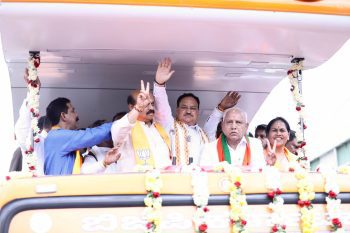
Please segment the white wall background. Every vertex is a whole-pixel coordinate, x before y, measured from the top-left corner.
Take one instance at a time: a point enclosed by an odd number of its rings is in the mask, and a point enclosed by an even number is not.
[[[16,148],[15,144],[14,135],[14,125],[12,103],[11,87],[9,75],[7,67],[4,58],[3,54],[1,38],[1,33],[0,36],[0,95],[1,99],[0,104],[1,102],[0,115],[0,146],[1,150],[0,157],[1,160],[0,165],[0,177],[4,176],[7,173],[14,149]]]

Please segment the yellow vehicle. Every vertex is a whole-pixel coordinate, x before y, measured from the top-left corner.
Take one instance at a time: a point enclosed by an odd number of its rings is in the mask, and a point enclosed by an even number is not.
[[[22,78],[29,51],[40,51],[41,59],[39,74],[42,83],[40,105],[40,112],[44,112],[45,108],[52,99],[59,96],[68,96],[77,107],[81,120],[81,128],[98,119],[111,119],[115,113],[126,109],[126,95],[137,87],[140,79],[153,82],[157,62],[164,57],[171,57],[174,62],[175,76],[168,84],[169,101],[174,109],[176,97],[184,91],[193,92],[201,98],[200,124],[204,121],[226,92],[230,90],[238,90],[242,97],[238,106],[246,110],[250,120],[269,93],[286,74],[293,58],[304,58],[305,69],[315,68],[330,58],[350,37],[350,2],[343,0],[304,1],[286,0],[225,0],[211,1],[197,0],[187,1],[167,0],[147,1],[119,0],[31,1],[3,0],[0,4],[0,29],[5,61],[9,70],[14,114],[14,119],[25,96],[26,88]],[[107,175],[82,175],[12,179],[2,183],[0,187],[0,233],[47,232],[141,232],[146,230],[143,212],[145,208],[144,198],[146,194],[144,172]],[[193,191],[190,174],[184,173],[162,173],[163,186],[159,192],[163,200],[161,209],[163,233],[197,232],[191,221],[197,209],[193,202]],[[260,173],[243,173],[241,182],[248,204],[245,208],[248,223],[246,227],[250,232],[273,232],[270,212],[267,207],[270,202],[265,176]],[[230,232],[231,226],[229,216],[229,191],[226,184],[231,182],[224,173],[208,173],[209,194],[208,232]],[[298,189],[295,173],[282,173],[281,181],[284,202],[283,211],[287,232],[301,232],[301,228]],[[317,173],[309,173],[315,192],[314,206],[315,214],[314,222],[319,232],[330,232],[331,223],[327,219],[325,184],[323,176]],[[336,180],[340,192],[336,197],[341,200],[342,229],[350,230],[350,191],[349,174],[338,174]]]

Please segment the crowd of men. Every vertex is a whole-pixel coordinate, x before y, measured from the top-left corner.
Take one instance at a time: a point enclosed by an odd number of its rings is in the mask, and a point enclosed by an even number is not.
[[[78,129],[78,122],[79,118],[72,102],[66,98],[58,98],[52,101],[46,108],[46,116],[41,118],[39,126],[43,131],[40,142],[35,144],[34,149],[38,156],[38,162],[37,171],[38,175],[59,175],[126,172],[133,171],[136,165],[147,166],[164,169],[173,165],[180,166],[194,164],[205,167],[213,166],[217,163],[225,161],[235,166],[248,166],[252,170],[256,170],[268,165],[273,165],[290,161],[290,152],[295,153],[298,146],[295,136],[291,135],[288,123],[282,118],[276,118],[267,125],[260,125],[256,128],[255,137],[247,137],[248,119],[245,111],[236,107],[241,95],[237,92],[229,91],[213,111],[202,129],[197,123],[199,115],[200,99],[192,93],[185,93],[178,97],[175,116],[172,115],[166,90],[166,84],[173,75],[172,64],[170,58],[165,58],[159,63],[153,85],[153,93],[150,92],[150,83],[145,83],[141,80],[140,89],[131,92],[127,99],[128,112],[117,113],[112,122],[96,121],[92,128]],[[26,138],[31,131],[30,114],[25,100],[20,110],[20,116],[16,124],[16,136],[24,156]],[[14,165],[19,163],[19,149],[17,151],[10,169],[21,169]],[[286,158],[279,159],[278,150],[286,154]],[[288,153],[282,151],[289,144]],[[270,133],[271,141],[266,138]]]

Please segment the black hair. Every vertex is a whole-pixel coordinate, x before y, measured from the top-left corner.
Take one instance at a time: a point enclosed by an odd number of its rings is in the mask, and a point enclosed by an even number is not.
[[[254,134],[255,138],[257,138],[257,132],[261,130],[266,131],[266,129],[267,125],[265,124],[261,124],[257,126],[255,130],[255,136]]]
[[[70,100],[66,98],[62,97],[60,97],[50,102],[50,103],[46,109],[46,115],[53,125],[57,125],[59,123],[61,114],[62,112],[64,113],[68,113],[68,108],[67,104],[70,103]]]
[[[120,112],[116,113],[113,117],[112,121],[115,121],[120,119],[128,113],[126,112]]]
[[[273,124],[278,121],[282,121],[285,125],[288,132],[288,134],[291,130],[290,129],[289,123],[284,118],[280,117],[275,117],[277,118],[272,119],[268,124],[266,128],[266,134],[268,137],[269,133],[269,132]]]
[[[129,96],[128,94],[127,101],[128,106],[129,105],[133,105],[133,107],[136,103],[136,101],[132,95],[131,93]]]
[[[222,122],[222,118],[221,121],[218,123],[215,135],[216,139],[219,138],[222,132],[222,124],[221,126]]]
[[[105,123],[106,123],[106,120],[97,120],[91,124],[88,128],[92,128],[100,126]]]
[[[290,133],[288,142],[289,142],[293,141],[296,137],[296,132],[294,130],[290,130]]]
[[[50,129],[52,126],[51,122],[48,118],[47,116],[41,116],[38,121],[38,126],[40,130],[46,129]]]
[[[200,102],[199,98],[192,93],[183,93],[182,95],[178,97],[177,102],[177,107],[179,107],[180,103],[183,98],[190,97],[194,98],[198,105],[198,108],[199,110]]]

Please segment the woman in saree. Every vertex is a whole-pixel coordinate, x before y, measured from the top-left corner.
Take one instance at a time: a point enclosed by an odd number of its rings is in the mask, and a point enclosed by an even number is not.
[[[277,168],[281,171],[289,171],[292,163],[295,164],[297,156],[291,153],[285,146],[289,139],[290,132],[290,128],[289,124],[285,119],[281,117],[277,117],[269,122],[266,128],[266,134],[267,146],[264,150],[265,159],[267,164],[271,166],[275,166]]]

